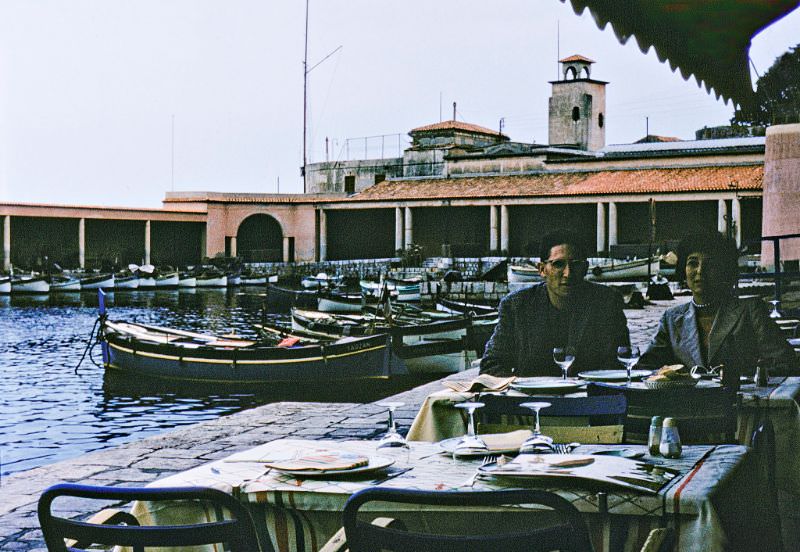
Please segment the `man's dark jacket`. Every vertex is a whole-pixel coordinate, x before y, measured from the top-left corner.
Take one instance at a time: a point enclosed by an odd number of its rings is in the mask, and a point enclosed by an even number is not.
[[[481,364],[481,372],[499,375],[536,376],[560,376],[560,369],[550,360],[536,367],[535,352],[543,347],[542,337],[548,332],[546,328],[549,299],[545,284],[539,284],[507,295],[500,303],[498,324],[486,347]],[[575,290],[568,344],[576,349],[576,359],[570,370],[570,376],[586,370],[623,368],[616,359],[616,347],[629,344],[629,334],[621,295],[613,288],[585,281]]]

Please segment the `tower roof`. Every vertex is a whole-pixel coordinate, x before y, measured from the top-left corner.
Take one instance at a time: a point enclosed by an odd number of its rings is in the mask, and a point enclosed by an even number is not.
[[[418,127],[411,130],[410,133],[450,130],[457,130],[495,136],[503,136],[497,131],[476,125],[454,120],[450,120]]]
[[[580,62],[589,63],[594,63],[595,61],[588,58],[584,56],[577,54],[572,55],[559,60],[560,63]]]

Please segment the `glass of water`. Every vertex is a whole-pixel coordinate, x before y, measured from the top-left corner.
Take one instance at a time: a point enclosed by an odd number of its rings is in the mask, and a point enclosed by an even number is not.
[[[632,368],[638,363],[640,356],[640,349],[636,346],[619,346],[617,349],[617,360],[625,366],[627,373],[627,385],[631,386],[632,380]]]
[[[562,379],[566,381],[569,369],[575,360],[575,351],[573,347],[557,347],[553,349],[553,355],[554,361],[560,368],[562,372]]]
[[[395,410],[405,404],[401,402],[382,402],[377,405],[387,408],[389,413],[388,430],[379,440],[376,448],[380,449],[385,448],[390,448],[401,447],[408,448],[409,446],[405,438],[397,431],[394,414]]]

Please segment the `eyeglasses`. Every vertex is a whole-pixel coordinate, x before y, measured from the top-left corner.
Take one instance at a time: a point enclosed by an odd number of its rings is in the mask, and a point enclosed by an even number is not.
[[[577,260],[557,259],[552,260],[547,260],[543,262],[546,264],[550,264],[553,269],[560,272],[566,269],[568,265],[571,271],[577,271],[584,270],[588,266],[588,262],[585,260]]]

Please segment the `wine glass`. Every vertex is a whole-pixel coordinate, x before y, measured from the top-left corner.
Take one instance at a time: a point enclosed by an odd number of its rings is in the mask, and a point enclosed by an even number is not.
[[[634,367],[639,360],[640,356],[640,352],[638,346],[619,346],[617,349],[617,360],[625,366],[627,373],[627,385],[630,386],[632,382],[631,375],[632,368]]]
[[[484,406],[484,403],[471,401],[456,404],[455,406],[466,410],[468,415],[467,433],[458,443],[454,451],[454,455],[464,454],[478,452],[488,452],[488,448],[482,439],[477,436],[475,432],[474,413],[476,409]]]
[[[553,349],[553,356],[555,363],[562,369],[562,379],[567,380],[568,371],[575,360],[575,352],[573,347],[557,347]]]
[[[540,453],[544,449],[552,450],[552,438],[541,433],[539,414],[540,409],[550,407],[552,403],[544,402],[527,402],[519,404],[521,407],[528,408],[534,412],[535,420],[533,434],[524,442],[520,448],[520,454]]]
[[[769,302],[771,306],[771,312],[769,313],[769,317],[774,319],[781,318],[781,314],[779,310],[780,301],[776,300],[770,300]]]
[[[395,422],[394,413],[396,409],[406,404],[402,402],[382,402],[377,405],[387,408],[389,413],[388,430],[379,440],[376,449],[401,447],[410,448],[405,438],[397,431]]]

